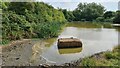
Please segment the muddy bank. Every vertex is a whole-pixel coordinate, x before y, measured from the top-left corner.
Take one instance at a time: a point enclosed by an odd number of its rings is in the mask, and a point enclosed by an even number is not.
[[[38,66],[38,65],[46,63],[46,60],[39,55],[43,52],[41,51],[43,51],[45,42],[42,42],[42,40],[24,40],[20,41],[17,41],[13,42],[8,45],[2,47],[2,65],[5,66]]]

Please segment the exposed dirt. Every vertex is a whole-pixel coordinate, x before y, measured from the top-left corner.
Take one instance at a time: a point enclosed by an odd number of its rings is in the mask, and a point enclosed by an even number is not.
[[[2,61],[2,66],[42,66],[46,67],[53,66],[58,66],[56,65],[51,65],[45,60],[47,59],[43,59],[45,58],[41,56],[43,50],[44,52],[45,48],[45,44],[48,44],[46,43],[41,40],[24,40],[20,41],[16,41],[12,42],[9,44],[5,46],[1,46],[3,47],[1,48],[0,49],[1,51],[2,48],[2,52],[0,51],[0,58],[3,58],[1,59],[0,60],[1,63]],[[81,58],[78,60],[74,61],[70,63],[66,63],[59,66],[79,66],[80,62],[81,64],[82,59]],[[97,54],[91,56],[91,57],[95,57],[99,59],[103,57],[100,56],[100,54],[104,53],[102,52]]]
[[[41,54],[43,49],[44,49],[44,45],[45,43],[39,40],[30,40],[26,39],[28,40],[15,41],[5,46],[2,46],[2,65],[5,66],[37,66],[41,64],[46,63],[46,60],[39,55]]]

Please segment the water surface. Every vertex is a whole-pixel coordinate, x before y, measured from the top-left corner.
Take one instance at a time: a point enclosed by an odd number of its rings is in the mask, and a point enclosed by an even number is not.
[[[79,60],[77,59],[82,58],[90,56],[95,54],[101,52],[109,50],[112,50],[114,46],[118,45],[118,31],[116,31],[116,29],[100,28],[81,28],[69,26],[70,27],[66,27],[62,33],[61,33],[57,39],[50,39],[49,38],[47,42],[50,43],[49,46],[46,51],[42,53],[42,56],[50,62],[53,63],[57,64],[57,65],[66,63],[70,63],[72,61]],[[82,48],[74,48],[62,49],[58,49],[57,44],[57,40],[58,38],[62,38],[61,37],[65,38],[66,37],[75,37],[81,40],[83,44]]]

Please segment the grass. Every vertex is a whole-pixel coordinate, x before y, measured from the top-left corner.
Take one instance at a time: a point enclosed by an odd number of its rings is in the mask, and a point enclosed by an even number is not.
[[[116,47],[111,51],[105,52],[98,55],[96,56],[98,57],[95,56],[84,58],[80,64],[80,66],[89,66],[87,67],[92,66],[109,66],[120,67],[120,52],[119,54],[120,50],[120,45]]]
[[[0,9],[0,14],[2,14],[2,9]]]
[[[38,38],[44,38],[45,39],[57,37],[62,29],[62,28],[65,24],[65,22],[48,22],[46,23],[42,23],[41,25],[41,23],[36,26],[35,29],[35,33],[36,33],[35,37]]]
[[[112,28],[114,27],[110,24],[112,23],[103,23],[102,26],[103,24],[104,28]]]
[[[86,28],[100,28],[102,26],[99,24],[93,23],[81,22],[75,22],[73,23],[69,23],[65,26],[70,27],[72,26],[73,27]]]
[[[111,24],[112,23],[106,23],[94,22],[71,22],[69,23],[65,26],[70,27],[72,26],[73,27],[86,28],[101,28],[103,26],[105,28],[113,28]]]
[[[0,45],[4,45],[9,43],[11,41],[9,40],[0,40]]]

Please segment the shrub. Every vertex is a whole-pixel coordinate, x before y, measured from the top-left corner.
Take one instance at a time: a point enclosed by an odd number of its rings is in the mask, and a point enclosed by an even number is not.
[[[9,11],[11,12],[7,12],[3,14],[3,18],[2,21],[3,19],[2,23],[3,27],[2,28],[3,31],[2,32],[3,39],[16,40],[23,38],[30,38],[30,37],[32,34],[32,27],[28,21],[26,21],[25,17],[21,15],[18,15],[13,12]]]
[[[67,21],[66,20],[63,13],[61,12],[63,11],[60,11],[56,9],[55,9],[51,6],[42,2],[36,3],[38,2],[32,3],[27,2],[23,2],[19,3],[21,2],[16,3],[12,2],[13,3],[9,3],[8,7],[6,4],[7,8],[6,7],[4,11],[3,9],[3,17],[2,21],[3,29],[2,27],[3,32],[2,33],[3,39],[8,40],[18,40],[24,38],[31,38],[35,37],[44,38],[54,37],[57,36],[61,26],[61,24],[65,24],[61,22]]]
[[[49,22],[51,23],[47,23],[39,24],[37,27],[37,31],[36,32],[39,38],[47,38],[54,37],[58,36],[60,28],[62,25],[61,23],[57,22]]]
[[[111,23],[103,23],[104,28],[112,28],[112,27]]]
[[[100,17],[96,18],[96,21],[99,22],[103,22],[104,20],[104,18],[103,17]]]

